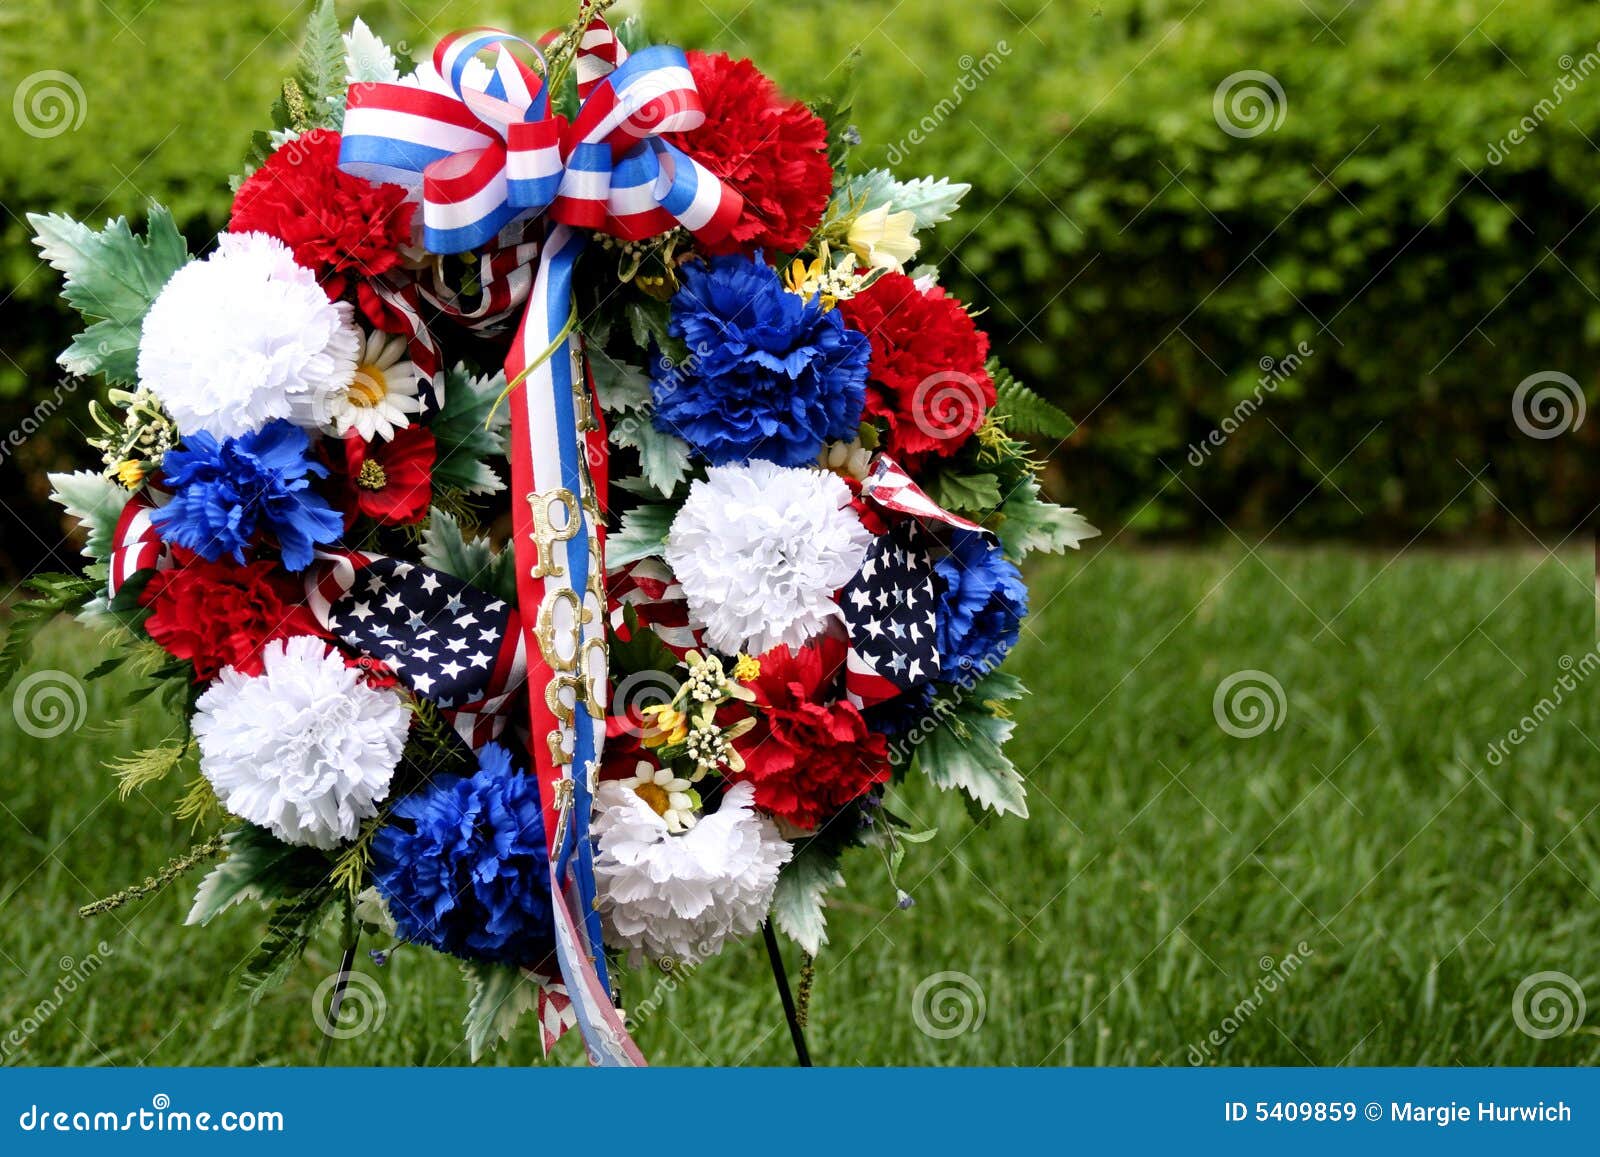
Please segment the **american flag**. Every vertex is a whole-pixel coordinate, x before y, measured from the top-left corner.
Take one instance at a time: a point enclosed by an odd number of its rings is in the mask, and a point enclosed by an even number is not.
[[[614,633],[625,641],[630,638],[626,612],[631,608],[638,626],[653,630],[669,648],[681,657],[690,649],[701,647],[700,632],[690,625],[686,597],[681,586],[664,560],[657,557],[647,557],[624,567],[608,576],[607,591],[610,607],[610,622]]]
[[[862,484],[862,497],[885,511],[910,516],[924,522],[931,522],[967,530],[982,530],[978,524],[945,510],[932,500],[893,459],[886,455],[879,455],[875,461],[872,470]]]
[[[873,542],[860,571],[840,593],[839,602],[849,633],[850,645],[846,661],[846,688],[849,700],[859,708],[888,700],[905,690],[939,674],[939,658],[935,643],[935,587],[933,561],[930,552],[935,540],[916,520],[903,520]]]
[[[505,726],[508,706],[527,678],[524,644],[517,611],[492,594],[432,568],[390,558],[347,552],[322,554],[307,579],[308,603],[322,625],[348,646],[386,665],[411,691],[434,702],[460,735],[475,748],[498,736]]]

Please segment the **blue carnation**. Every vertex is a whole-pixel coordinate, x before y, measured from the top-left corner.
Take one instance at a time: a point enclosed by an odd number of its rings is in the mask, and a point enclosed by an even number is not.
[[[151,516],[161,538],[192,550],[210,562],[231,554],[241,565],[259,530],[277,541],[286,570],[300,571],[312,561],[314,544],[336,542],[343,529],[343,518],[310,488],[312,479],[326,476],[326,468],[307,459],[308,434],[286,421],[277,420],[254,432],[220,442],[202,431],[185,436],[183,448],[167,452],[162,463],[165,485],[173,491],[173,499]]]
[[[918,729],[934,718],[935,684],[931,678],[913,684],[894,697],[867,707],[861,712],[870,730],[882,733],[894,739]]]
[[[865,335],[845,327],[843,317],[784,289],[777,272],[756,258],[729,256],[683,270],[683,286],[673,299],[669,332],[685,341],[690,351],[686,365],[675,368],[658,358],[652,380],[656,427],[684,439],[714,465],[745,462],[756,457],[790,467],[814,463],[827,440],[853,440],[859,431],[871,345]]]
[[[426,789],[401,801],[373,841],[375,879],[403,938],[464,958],[523,965],[536,963],[554,949],[548,859],[537,780],[514,769],[507,749],[491,743],[479,751],[479,770],[469,778],[438,774]]]
[[[1021,622],[1028,610],[1028,591],[1016,566],[1003,557],[1001,546],[993,537],[974,531],[957,531],[952,540],[950,554],[934,565],[943,590],[937,601],[935,638],[941,661],[941,678],[946,681],[982,676],[997,666],[1018,639]]]

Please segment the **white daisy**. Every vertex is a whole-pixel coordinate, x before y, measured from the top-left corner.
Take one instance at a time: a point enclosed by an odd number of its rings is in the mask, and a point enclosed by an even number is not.
[[[229,666],[199,699],[193,727],[201,752],[200,769],[229,812],[272,831],[285,842],[329,849],[356,836],[361,821],[376,814],[378,804],[386,797],[409,730],[410,713],[395,690],[374,688],[323,640],[308,635],[268,643],[262,653],[263,673],[252,678]]]
[[[202,431],[220,439],[249,433],[278,418],[311,430],[328,421],[330,400],[350,387],[361,342],[348,302],[330,303],[312,271],[297,264],[287,246],[269,235],[223,233],[214,253],[179,270],[161,291],[143,321],[137,366],[141,385],[155,394],[184,435]]]
[[[694,483],[668,534],[664,555],[684,590],[692,626],[705,628],[705,641],[719,652],[760,654],[780,644],[796,649],[841,615],[833,597],[859,570],[873,537],[852,508],[850,490],[838,476],[813,468],[790,468],[759,460],[743,464],[709,468],[706,479]]]
[[[346,390],[332,400],[328,432],[341,436],[353,430],[364,440],[370,442],[376,438],[391,439],[396,430],[410,425],[410,416],[420,412],[423,404],[419,396],[421,373],[407,357],[407,342],[403,336],[372,331],[361,344],[353,379]]]
[[[659,768],[647,760],[639,760],[633,776],[616,781],[644,801],[666,824],[670,832],[676,834],[692,828],[697,823],[700,800],[690,780],[676,776],[669,768]]]
[[[627,945],[634,963],[643,957],[673,957],[681,964],[694,964],[719,952],[726,940],[754,933],[768,913],[781,867],[791,858],[792,848],[770,819],[752,810],[754,786],[743,782],[728,788],[716,812],[702,817],[692,829],[674,836],[663,817],[621,781],[608,781],[599,787],[593,830],[599,841],[595,867],[601,911],[611,942]]]

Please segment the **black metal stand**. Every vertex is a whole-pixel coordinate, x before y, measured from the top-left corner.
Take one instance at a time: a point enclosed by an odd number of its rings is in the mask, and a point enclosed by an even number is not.
[[[331,1031],[337,1027],[342,1000],[352,973],[357,949],[356,939],[352,937],[350,943],[345,947],[335,985],[330,996],[328,1009],[323,1027],[324,1037],[318,1049],[318,1065],[325,1065],[330,1047],[334,1038]]]
[[[803,1030],[798,1018],[795,1002],[789,985],[783,960],[776,935],[769,921],[763,923],[762,930],[775,981],[796,1054],[799,1067],[813,1067]]]

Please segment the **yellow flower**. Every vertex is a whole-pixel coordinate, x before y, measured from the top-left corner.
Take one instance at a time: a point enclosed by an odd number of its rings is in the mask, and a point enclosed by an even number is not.
[[[902,271],[906,261],[916,255],[920,248],[920,241],[914,236],[915,214],[909,211],[891,213],[887,204],[860,215],[852,224],[848,236],[849,247],[865,262],[873,267]]]
[[[857,274],[854,261],[836,262],[827,242],[822,241],[817,256],[808,266],[801,258],[794,259],[786,276],[786,288],[809,301],[815,299],[824,311],[831,310],[840,301],[853,296],[861,284],[861,277]]]
[[[118,481],[126,488],[130,490],[137,489],[143,481],[144,471],[142,463],[135,459],[127,459],[117,464],[115,472]]]
[[[640,714],[646,718],[648,726],[641,738],[644,745],[650,748],[672,745],[683,742],[688,733],[688,715],[669,704],[662,704],[644,707]]]
[[[761,673],[761,665],[759,660],[747,654],[739,653],[734,669],[734,678],[742,682],[747,682],[758,678]]]

